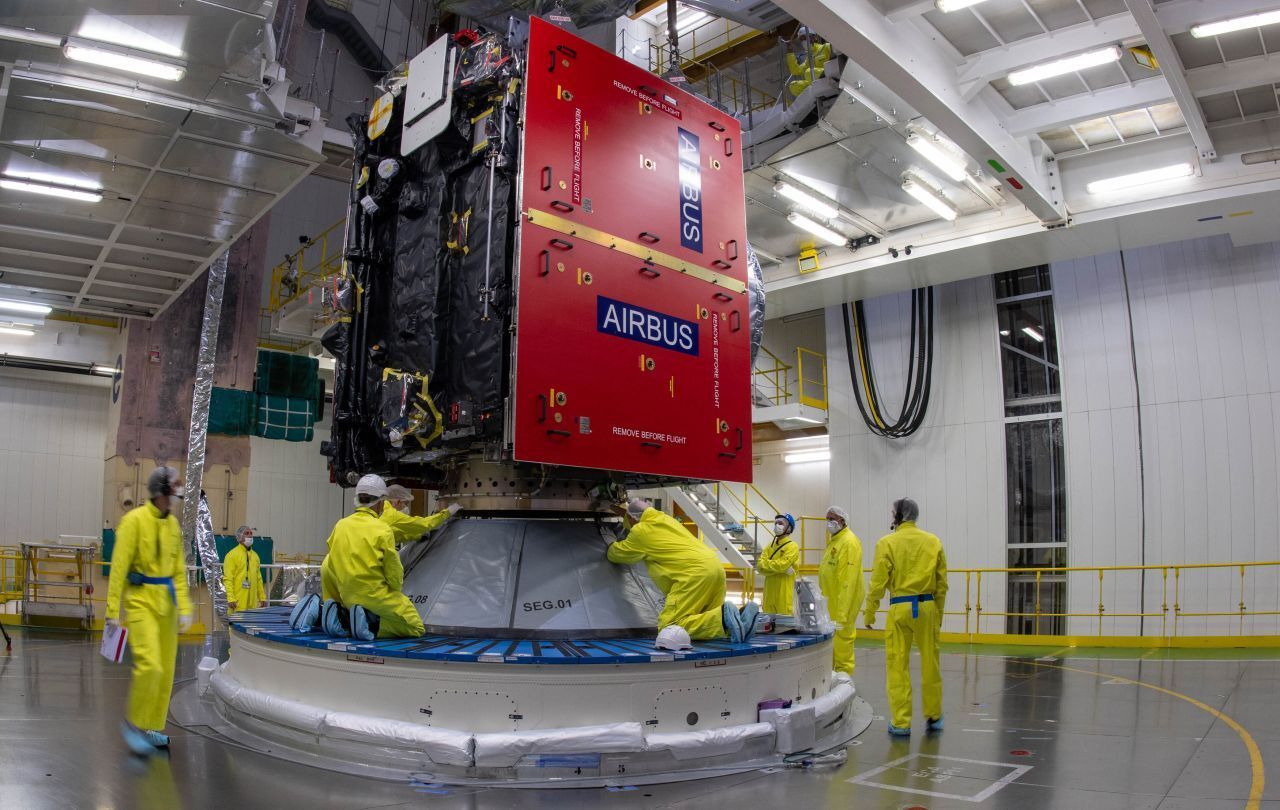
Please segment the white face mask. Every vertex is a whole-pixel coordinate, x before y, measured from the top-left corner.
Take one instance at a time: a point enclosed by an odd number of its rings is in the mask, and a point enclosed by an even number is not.
[[[247,550],[253,546],[253,537],[249,536],[251,537],[246,537],[243,543]]]
[[[785,534],[789,525],[781,521],[774,524],[773,532],[775,536],[781,536]]]
[[[828,532],[833,535],[839,532],[843,527],[836,521],[828,520],[826,524]]]

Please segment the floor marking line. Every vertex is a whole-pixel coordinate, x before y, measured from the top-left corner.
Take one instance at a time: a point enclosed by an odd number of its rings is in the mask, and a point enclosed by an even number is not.
[[[1019,765],[915,752],[846,780],[846,782],[902,792],[939,798],[955,799],[961,801],[980,804],[1006,786],[1032,770],[1032,766]],[[1009,773],[992,782],[977,794],[970,796],[874,782],[871,778],[912,760],[917,760],[927,758],[936,761],[949,761],[1011,769]],[[962,777],[975,781],[989,781],[980,777]]]
[[[1068,646],[1037,658],[1034,660],[1043,661],[1050,659],[1057,658],[1063,653],[1071,651],[1076,648]]]
[[[1224,722],[1236,732],[1245,746],[1249,756],[1251,767],[1251,788],[1245,810],[1259,810],[1265,786],[1265,769],[1258,745],[1254,739],[1244,727],[1231,717],[1190,696],[1156,685],[1107,673],[1095,672],[1068,666],[1049,664],[1033,661],[1034,666],[1057,669],[1091,676],[1097,678],[1107,678],[1153,690],[1185,701]]]

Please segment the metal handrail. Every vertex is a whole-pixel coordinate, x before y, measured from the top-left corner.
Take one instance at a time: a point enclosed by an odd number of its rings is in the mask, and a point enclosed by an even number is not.
[[[790,389],[789,376],[792,366],[787,364],[763,345],[760,345],[756,361],[763,367],[753,369],[753,381],[762,388],[764,395],[770,399],[774,404],[784,404],[790,401],[791,394]],[[761,378],[762,382],[756,382],[755,378]],[[772,366],[767,364],[772,360]],[[771,388],[773,393],[769,393]]]
[[[267,314],[273,314],[311,288],[338,274],[342,269],[345,216],[302,245],[299,250],[287,256],[284,261],[274,267],[272,273]],[[291,277],[291,281],[286,286],[286,278]]]
[[[798,378],[798,400],[801,404],[825,410],[828,408],[827,368],[825,354],[801,347],[796,347],[797,358],[796,362]],[[811,371],[816,364],[819,370],[819,376],[810,378],[805,375],[806,357],[810,357],[808,365]],[[820,396],[813,396],[809,393],[815,384],[820,392]]]

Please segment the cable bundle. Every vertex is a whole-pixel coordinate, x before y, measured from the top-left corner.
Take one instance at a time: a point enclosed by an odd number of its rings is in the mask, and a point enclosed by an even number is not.
[[[922,425],[930,397],[933,356],[933,323],[934,301],[933,286],[912,291],[909,363],[902,412],[896,420],[888,419],[877,388],[869,347],[863,301],[844,305],[843,312],[847,354],[855,400],[866,425],[874,434],[890,438],[901,438],[913,434]]]

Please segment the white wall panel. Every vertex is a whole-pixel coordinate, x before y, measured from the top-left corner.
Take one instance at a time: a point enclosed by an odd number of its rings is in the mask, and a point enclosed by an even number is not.
[[[1141,528],[1137,521],[1138,442],[1134,407],[1140,396],[1143,423],[1142,462],[1145,475],[1146,560],[1148,564],[1269,560],[1277,557],[1280,486],[1275,455],[1280,424],[1280,328],[1268,314],[1280,308],[1280,256],[1274,243],[1236,249],[1224,237],[1169,244],[1124,252],[1131,294],[1133,338],[1130,342],[1118,253],[1054,265],[1053,273],[1067,414],[1069,551],[1072,564],[1130,564],[1142,559]],[[1183,613],[1232,612],[1243,599],[1250,610],[1273,610],[1280,601],[1280,573],[1245,572],[1243,594],[1239,568],[1186,572],[1176,586],[1156,572],[1146,575],[1146,612],[1180,604]],[[1178,621],[1179,634],[1236,633],[1242,626],[1238,616],[1186,617]],[[1113,612],[1132,612],[1137,605],[1136,578],[1117,576],[1118,591],[1103,587],[1104,601]],[[1073,580],[1071,609],[1087,611],[1096,591]],[[1248,632],[1276,632],[1280,624],[1271,616],[1245,621]],[[1117,632],[1137,632],[1133,620],[1110,619],[1103,625]],[[1159,632],[1161,621],[1148,619],[1147,633]],[[1134,387],[1131,349],[1136,357],[1138,384]],[[1087,632],[1088,620],[1072,629]]]
[[[0,375],[0,516],[0,545],[15,545],[23,541],[52,540],[63,534],[100,536],[105,437],[110,390],[106,388]]]
[[[317,424],[313,442],[298,443],[252,437],[247,512],[249,524],[260,534],[272,536],[277,551],[290,554],[323,554],[326,549],[325,543],[334,523],[350,511],[350,490],[344,490],[330,482],[325,458],[319,453],[320,443],[330,438],[328,421]]]

